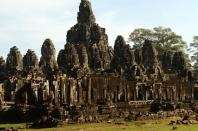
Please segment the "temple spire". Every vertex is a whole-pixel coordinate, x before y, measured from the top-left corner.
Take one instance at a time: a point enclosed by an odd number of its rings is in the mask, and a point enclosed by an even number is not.
[[[81,2],[79,8],[78,17],[77,19],[79,24],[86,24],[90,25],[94,23],[95,23],[95,17],[92,10],[91,3],[89,0],[81,0]]]

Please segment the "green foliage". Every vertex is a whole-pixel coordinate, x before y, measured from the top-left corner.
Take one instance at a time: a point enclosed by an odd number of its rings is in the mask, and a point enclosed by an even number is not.
[[[142,46],[145,40],[150,40],[154,43],[159,54],[160,55],[165,51],[169,50],[174,51],[183,51],[186,46],[186,42],[182,39],[182,36],[178,35],[169,28],[164,27],[160,26],[158,27],[156,27],[151,30],[152,29],[148,29],[140,28],[136,29],[130,34],[129,38],[129,42],[133,42],[134,44],[134,48],[137,48]]]
[[[194,36],[193,39],[193,43],[190,44],[190,48],[188,50],[191,55],[192,55],[191,57],[192,63],[193,61],[192,70],[195,75],[198,75],[198,36]]]
[[[139,28],[134,30],[130,35],[128,41],[128,42],[132,42],[134,44],[133,49],[136,49],[142,47],[143,43],[144,45],[145,40],[151,40],[155,46],[157,51],[158,51],[158,58],[161,59],[163,54],[167,51],[178,52],[183,52],[184,56],[185,56],[186,62],[188,67],[191,67],[191,62],[189,58],[188,54],[185,53],[185,49],[187,48],[187,44],[186,43],[181,36],[172,31],[172,29],[171,28],[159,26],[152,29]],[[197,40],[198,42],[198,38],[197,36]],[[197,54],[198,56],[198,53]]]
[[[143,44],[145,40],[153,40],[153,31],[149,29],[139,28],[137,29],[136,29],[131,33],[129,37],[129,41],[133,42],[135,47],[136,46],[139,47],[137,46],[142,46],[142,44]]]
[[[171,28],[167,28],[160,26],[161,27],[156,27],[152,30],[154,30],[154,35],[156,39],[156,44],[158,44],[162,46],[162,47],[166,47],[174,50],[177,50],[181,49],[186,46],[186,43],[183,41],[182,36],[177,35],[176,33],[171,30]]]

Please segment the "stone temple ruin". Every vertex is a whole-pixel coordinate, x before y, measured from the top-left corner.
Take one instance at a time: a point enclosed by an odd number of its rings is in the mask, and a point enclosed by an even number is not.
[[[0,56],[0,102],[1,108],[7,110],[13,107],[20,107],[28,109],[46,107],[48,110],[59,107],[61,116],[68,116],[73,112],[69,109],[73,107],[82,113],[82,109],[87,108],[86,112],[98,114],[106,111],[107,115],[112,108],[116,111],[122,110],[145,111],[149,111],[153,102],[167,102],[173,105],[174,109],[182,105],[187,108],[198,99],[198,84],[193,78],[186,64],[184,56],[181,52],[165,52],[162,58],[158,58],[158,54],[151,41],[145,40],[143,47],[133,50],[125,41],[122,36],[118,36],[115,41],[114,49],[108,45],[108,37],[105,32],[105,28],[100,27],[97,23],[91,7],[91,3],[87,0],[81,0],[76,24],[67,32],[66,43],[64,47],[58,54],[58,58],[55,57],[55,47],[53,43],[50,39],[46,39],[43,44],[41,50],[41,55],[40,62],[34,51],[29,49],[23,57],[19,50],[16,46],[11,48],[6,61]]]

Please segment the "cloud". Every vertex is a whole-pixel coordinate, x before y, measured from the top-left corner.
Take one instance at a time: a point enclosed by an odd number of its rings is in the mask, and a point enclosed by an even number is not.
[[[0,55],[6,57],[8,53],[10,48],[15,45],[19,48],[23,55],[24,55],[29,48],[34,49],[40,58],[40,48],[43,42],[47,38],[51,38],[55,45],[57,54],[59,50],[63,48],[66,41],[66,33],[76,22],[77,13],[80,0],[19,0],[1,0],[0,11],[0,18],[3,20],[0,20],[0,34],[1,38],[0,43],[1,47],[3,47],[0,51]],[[93,1],[92,3],[94,12],[96,16],[97,23],[101,26],[105,28],[107,33],[109,37],[109,42],[112,47],[114,44],[115,38],[119,35],[123,35],[127,38],[127,31],[130,26],[125,26],[121,27],[115,21],[117,17],[118,11],[119,10],[111,9],[104,3],[112,1],[110,0],[106,1],[102,1]],[[105,6],[104,11],[100,8]],[[100,3],[100,7],[96,6]]]
[[[8,53],[10,48],[15,45],[20,49],[23,55],[26,53],[27,49],[31,48],[36,51],[36,52],[40,57],[40,48],[45,38],[51,38],[57,48],[57,52],[64,47],[66,36],[66,32],[70,27],[76,23],[76,17],[80,0],[41,0],[1,0],[0,11],[0,35],[1,37],[0,44],[2,48],[0,50],[0,55],[6,57]]]
[[[37,10],[41,11],[42,10],[44,11],[46,9],[56,9],[56,7],[63,8],[63,7],[68,8],[69,8],[75,5],[81,1],[79,0],[1,0],[1,8],[0,10],[6,10],[4,11],[9,10],[9,11],[12,10],[19,10],[17,11],[26,10]]]
[[[117,10],[110,10],[106,12],[101,12],[101,14],[98,14],[98,18],[96,15],[97,21],[98,24],[99,22],[99,25],[105,28],[106,28],[106,32],[108,36],[109,40],[109,45],[113,47],[117,36],[120,35],[122,35],[125,39],[125,41],[128,41],[128,38],[131,32],[136,28],[141,27],[141,26],[134,23],[127,24],[125,23],[119,23],[122,21],[118,20],[120,14],[118,13],[121,13]],[[125,21],[124,19],[123,21]]]
[[[6,57],[8,53],[10,48],[15,45],[20,49],[23,55],[24,55],[29,48],[33,49],[40,57],[40,48],[43,42],[47,38],[51,38],[56,48],[57,54],[60,49],[64,48],[63,47],[66,42],[66,33],[72,26],[76,24],[77,18],[76,20],[80,0],[0,0],[0,37],[1,35],[0,44],[0,55]],[[175,9],[175,3],[179,2],[179,0],[170,5],[170,3],[164,1],[164,3],[158,2],[155,0],[148,1],[144,0],[138,1],[127,0],[123,2],[124,1],[106,0],[92,0],[92,4],[94,13],[96,17],[96,22],[102,27],[106,28],[106,32],[109,37],[109,44],[113,47],[115,39],[119,35],[123,35],[126,41],[130,33],[136,28],[143,27],[147,28],[151,28],[162,25],[173,28],[173,30],[180,34],[184,36],[187,41],[191,41],[193,35],[197,35],[197,26],[196,28],[197,19],[192,19],[198,15],[189,12],[196,12],[197,8],[196,7],[197,4],[194,3],[192,8],[188,8],[189,11],[185,13],[181,13],[181,8],[187,4],[182,5],[177,12]],[[156,8],[151,8],[154,4]],[[189,4],[191,2],[185,2]]]

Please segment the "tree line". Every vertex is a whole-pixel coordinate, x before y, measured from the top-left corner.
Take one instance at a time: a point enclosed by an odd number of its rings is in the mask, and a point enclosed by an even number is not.
[[[172,28],[159,26],[160,27],[155,27],[152,29],[142,28],[138,28],[136,29],[129,35],[128,42],[132,42],[133,44],[133,48],[134,50],[138,48],[142,47],[143,44],[145,40],[151,40],[154,44],[158,53],[159,60],[161,58],[164,53],[165,52],[169,51],[178,52],[178,51],[182,52],[185,57],[187,64],[192,71],[194,75],[198,75],[198,36],[194,36],[193,38],[193,42],[188,44],[183,40],[182,36],[178,35],[171,29]]]

